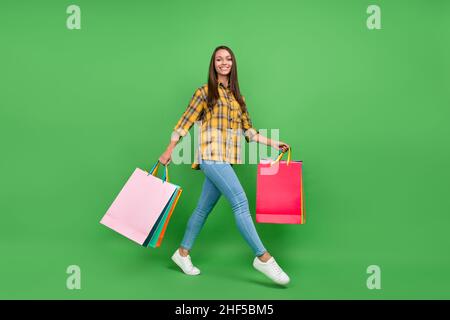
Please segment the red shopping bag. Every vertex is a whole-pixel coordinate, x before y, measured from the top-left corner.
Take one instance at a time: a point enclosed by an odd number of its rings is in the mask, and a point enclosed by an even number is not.
[[[291,150],[289,148],[287,161],[280,161],[284,154],[282,151],[276,160],[261,160],[258,165],[257,180],[256,203],[256,222],[261,223],[296,224],[305,224],[305,212],[303,202],[302,161],[290,161],[290,154]]]

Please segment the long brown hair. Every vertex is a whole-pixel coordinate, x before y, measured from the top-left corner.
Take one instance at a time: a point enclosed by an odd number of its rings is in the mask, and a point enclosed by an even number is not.
[[[208,82],[208,87],[207,104],[209,109],[211,110],[219,98],[218,85],[218,80],[217,73],[215,67],[215,56],[217,51],[221,49],[227,50],[231,56],[232,60],[232,64],[231,71],[229,75],[229,86],[235,98],[238,102],[240,106],[243,113],[247,112],[246,105],[240,93],[237,71],[237,63],[233,51],[227,46],[222,45],[215,48],[215,49],[211,57],[209,69]]]

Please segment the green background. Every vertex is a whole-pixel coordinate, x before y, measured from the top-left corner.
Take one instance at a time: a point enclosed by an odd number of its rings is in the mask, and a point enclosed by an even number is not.
[[[322,1],[79,1],[1,1],[0,7],[1,201],[0,248],[1,254],[0,299],[19,299],[338,299],[450,298],[449,214],[450,146],[450,77],[450,1]],[[143,248],[98,223],[135,167],[148,170],[168,145],[172,128],[185,109],[195,89],[205,83],[210,57],[216,45],[229,45],[237,56],[240,85],[256,128],[280,129],[280,139],[293,147],[292,159],[304,161],[304,180],[307,221],[305,225],[256,224],[264,244],[292,279],[288,288],[279,288],[252,268],[252,253],[237,230],[230,206],[222,196],[191,251],[193,261],[203,271],[200,277],[188,277],[181,273],[169,258],[182,239],[184,229],[200,195],[204,175],[187,164],[170,166],[171,179],[184,189],[160,249]],[[255,207],[256,164],[234,166],[247,194],[253,216]],[[381,7],[382,30],[370,30],[366,27],[367,7],[373,3]],[[72,3],[81,7],[81,30],[66,29],[67,7]],[[66,289],[67,266],[78,265],[81,269],[81,290]],[[368,265],[381,267],[381,290],[369,290],[366,285]]]

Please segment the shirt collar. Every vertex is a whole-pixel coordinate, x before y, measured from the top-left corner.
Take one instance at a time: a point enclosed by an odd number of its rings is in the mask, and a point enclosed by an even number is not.
[[[218,86],[222,86],[224,88],[229,89],[229,84],[228,87],[224,87],[226,86],[220,81],[218,81]]]

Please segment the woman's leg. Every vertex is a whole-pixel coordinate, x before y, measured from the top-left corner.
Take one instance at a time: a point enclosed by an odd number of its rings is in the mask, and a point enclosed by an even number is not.
[[[210,163],[208,162],[201,165],[201,169],[218,190],[225,196],[231,205],[233,210],[238,228],[241,233],[254,252],[256,256],[261,256],[266,253],[266,251],[257,233],[255,226],[251,217],[247,198],[238,178],[230,164],[224,163]]]
[[[203,186],[201,195],[196,208],[192,214],[188,222],[183,239],[181,243],[181,247],[188,251],[191,250],[192,247],[196,238],[200,232],[209,214],[212,210],[222,194],[220,192],[207,176],[205,176],[205,180]],[[184,252],[184,255],[187,255],[187,252]]]

